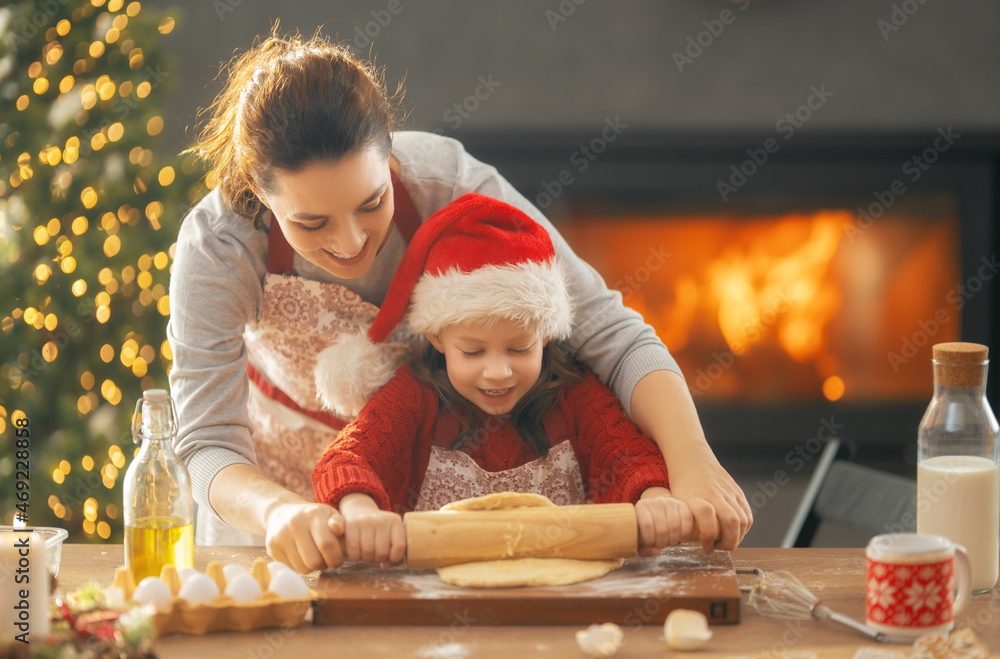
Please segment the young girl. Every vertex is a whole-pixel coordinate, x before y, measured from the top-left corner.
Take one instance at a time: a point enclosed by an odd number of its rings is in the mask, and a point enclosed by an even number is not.
[[[476,194],[466,194],[429,218],[416,232],[368,334],[343,336],[319,356],[316,383],[327,404],[340,415],[358,414],[327,449],[312,474],[316,501],[338,507],[346,522],[346,548],[350,559],[396,563],[405,555],[402,511],[436,509],[451,501],[505,491],[537,492],[562,505],[595,502],[635,502],[642,547],[648,552],[686,540],[695,522],[688,506],[670,495],[667,471],[657,448],[625,415],[613,394],[590,372],[579,368],[555,342],[570,336],[573,316],[565,279],[546,231],[514,206]],[[385,349],[386,340],[403,321],[416,338],[409,362],[396,371],[398,353]]]
[[[324,449],[350,419],[324,412],[314,384],[315,357],[341,333],[368,326],[378,311],[409,240],[421,222],[466,192],[482,193],[516,206],[547,230],[564,269],[579,319],[566,342],[576,357],[605,381],[637,424],[656,442],[673,474],[673,493],[692,507],[706,547],[720,537],[724,548],[735,548],[753,520],[745,496],[710,451],[686,384],[674,360],[649,326],[570,249],[547,220],[493,168],[469,156],[458,141],[429,133],[397,130],[398,110],[375,69],[344,48],[319,37],[306,40],[273,34],[233,60],[196,145],[220,182],[185,218],[179,232],[170,288],[171,311],[167,332],[174,357],[169,380],[181,426],[175,448],[189,469],[197,505],[196,542],[205,545],[265,545],[269,554],[303,572],[339,565],[343,561],[337,539],[343,520],[334,508],[314,501],[310,475]]]

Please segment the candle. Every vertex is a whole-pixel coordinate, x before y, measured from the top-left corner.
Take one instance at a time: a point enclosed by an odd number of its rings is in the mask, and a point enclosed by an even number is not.
[[[0,534],[0,599],[2,603],[0,610],[0,638],[28,644],[34,641],[39,641],[50,632],[48,604],[49,596],[49,577],[44,536],[29,531],[5,530]]]

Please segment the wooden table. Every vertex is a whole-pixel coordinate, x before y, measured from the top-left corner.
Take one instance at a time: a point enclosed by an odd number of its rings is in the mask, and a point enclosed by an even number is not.
[[[477,658],[582,657],[573,634],[581,626],[489,626],[457,615],[451,625],[396,627],[388,619],[385,626],[315,627],[308,622],[293,630],[272,629],[243,633],[217,633],[204,636],[169,636],[157,639],[156,652],[159,657],[189,659],[202,656],[239,659],[285,657],[338,656],[451,659]],[[713,626],[714,636],[706,648],[696,653],[668,652],[661,625],[625,627],[626,643],[617,656],[621,659],[641,657],[691,656],[705,659],[807,657],[793,653],[812,652],[820,658],[850,659],[861,647],[903,651],[908,647],[872,643],[854,632],[834,623],[764,619],[745,604],[739,625]],[[758,567],[766,570],[787,569],[799,577],[807,587],[835,610],[858,619],[864,616],[864,557],[862,549],[739,549],[732,553],[736,567]],[[121,545],[67,545],[63,547],[59,580],[60,590],[74,589],[92,580],[109,586],[116,567],[124,561]],[[994,657],[1000,657],[1000,587],[977,597],[958,621],[958,627],[971,627]],[[238,563],[249,568],[255,558],[265,555],[263,548],[195,547],[195,567],[203,570],[208,562]]]

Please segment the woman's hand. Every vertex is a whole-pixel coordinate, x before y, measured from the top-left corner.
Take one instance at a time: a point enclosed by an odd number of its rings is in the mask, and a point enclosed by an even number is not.
[[[717,547],[732,551],[738,546],[754,521],[752,512],[743,492],[731,477],[712,456],[701,460],[688,462],[672,455],[674,467],[670,469],[670,484],[673,495],[687,503],[697,522],[700,534],[698,538],[707,552]]]
[[[400,515],[379,509],[371,497],[362,493],[353,493],[343,497],[339,506],[346,523],[346,542],[347,556],[352,560],[381,563],[383,567],[400,563],[405,555],[406,545],[405,527]]]
[[[265,542],[266,550],[273,560],[281,561],[303,574],[316,570],[340,566],[344,560],[340,537],[344,534],[345,523],[338,510],[324,503],[286,503],[274,507],[267,517]]]
[[[331,506],[309,501],[264,477],[257,468],[241,463],[229,465],[218,472],[211,482],[208,495],[212,510],[226,523],[236,528],[265,537],[265,546],[272,559],[282,561],[300,573],[341,565],[344,559],[339,536],[343,536],[344,524],[343,519],[337,510]]]
[[[689,539],[694,529],[694,517],[689,507],[683,502],[673,497],[668,489],[659,487],[645,489],[635,507],[640,539],[639,554],[643,556],[656,556],[665,547],[677,545]]]
[[[753,523],[752,511],[742,490],[719,463],[706,440],[691,395],[683,378],[670,371],[661,370],[649,373],[639,381],[633,392],[631,409],[636,424],[656,442],[664,456],[669,476],[671,494],[688,505],[698,525],[700,542],[707,552],[718,546],[729,551],[737,547]]]

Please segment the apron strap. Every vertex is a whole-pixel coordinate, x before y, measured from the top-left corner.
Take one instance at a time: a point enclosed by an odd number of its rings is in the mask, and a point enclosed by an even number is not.
[[[314,411],[303,408],[281,390],[268,381],[253,365],[248,363],[247,370],[249,380],[267,397],[301,414],[320,422],[338,431],[344,428],[348,422],[331,414],[321,411]]]
[[[400,231],[407,246],[421,223],[420,218],[412,199],[401,181],[394,172],[390,171],[394,195],[394,211],[393,220]],[[293,267],[294,251],[285,238],[279,224],[269,210],[271,220],[268,236],[267,272],[271,274],[291,275]]]
[[[268,238],[267,267],[267,273],[281,275],[291,275],[293,268],[294,251],[285,238],[279,224],[272,213],[268,210],[268,214],[271,218],[269,227]]]
[[[422,223],[414,203],[402,182],[395,173],[390,170],[394,194],[394,211],[393,220],[400,231],[407,246],[411,241],[413,236]]]

